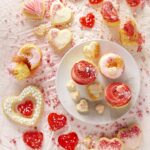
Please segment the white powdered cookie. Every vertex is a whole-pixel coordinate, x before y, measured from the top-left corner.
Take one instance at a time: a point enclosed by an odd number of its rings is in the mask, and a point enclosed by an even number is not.
[[[89,110],[88,102],[84,99],[81,99],[80,101],[76,106],[77,111],[81,113],[87,113]]]
[[[28,86],[23,90],[19,96],[12,96],[7,98],[3,100],[2,107],[4,114],[10,119],[16,123],[21,124],[19,125],[30,126],[35,126],[40,118],[43,111],[43,96],[41,92],[37,87],[33,86]],[[25,102],[25,98],[26,100],[31,99],[32,99],[32,103],[28,104],[28,106]],[[31,105],[33,105],[33,108],[32,113],[29,117],[29,108],[31,111]],[[21,107],[18,108],[19,104]]]
[[[81,99],[79,91],[76,90],[76,91],[70,93],[71,95],[72,100],[75,102],[77,102]]]
[[[60,30],[56,28],[52,28],[49,32],[48,35],[48,39],[49,43],[51,43],[55,48],[57,52],[61,52],[62,51],[71,43],[72,39],[72,34],[70,30],[66,29]]]
[[[105,106],[101,104],[97,104],[99,105],[96,105],[95,109],[98,114],[102,114],[104,112]]]
[[[72,21],[73,13],[71,9],[65,6],[60,2],[56,1],[58,2],[54,2],[51,7],[50,12],[51,19],[51,23],[53,26],[60,25],[64,25],[70,23]]]
[[[74,80],[70,80],[67,84],[66,86],[69,92],[73,92],[76,91],[76,86],[74,82],[72,81]]]

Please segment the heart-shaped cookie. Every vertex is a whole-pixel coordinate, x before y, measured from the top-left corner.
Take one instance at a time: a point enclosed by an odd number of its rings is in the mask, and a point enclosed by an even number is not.
[[[117,138],[109,139],[105,137],[101,138],[100,139],[100,140],[98,144],[98,149],[101,150],[123,150],[123,143],[121,142],[122,141]]]
[[[75,150],[75,148],[77,145],[79,141],[78,135],[74,132],[69,132],[71,133],[60,135],[58,138],[58,143],[66,150]]]
[[[49,43],[51,43],[54,48],[55,48],[57,52],[61,52],[63,50],[71,43],[72,39],[72,34],[70,30],[66,29],[60,30],[56,28],[52,28],[49,32],[48,35],[48,39]]]
[[[66,116],[65,116],[61,114],[54,113],[50,113],[48,117],[48,122],[50,126],[51,130],[55,131],[60,129],[64,127],[66,125],[67,121],[67,120]]]
[[[53,26],[60,25],[64,25],[70,23],[72,20],[73,14],[71,9],[67,7],[66,7],[60,2],[57,1],[53,3],[50,10],[51,23]]]
[[[81,99],[80,101],[76,106],[77,111],[81,113],[87,113],[89,110],[88,102],[84,99]]]
[[[29,86],[25,88],[24,89],[19,96],[12,96],[7,98],[3,100],[2,107],[4,114],[10,119],[16,123],[20,124],[21,125],[29,126],[33,126],[37,124],[43,111],[43,96],[41,92],[37,87],[33,86]]]
[[[99,58],[100,54],[100,44],[98,42],[94,41],[93,41],[88,45],[84,46],[83,52],[86,57],[90,59],[93,59],[94,60]]]
[[[40,149],[43,141],[43,133],[42,132],[34,131],[28,131],[24,133],[23,136],[23,141],[30,147],[34,149]]]
[[[118,138],[123,141],[123,142],[125,145],[126,149],[135,149],[133,150],[137,149],[141,142],[142,137],[142,133],[140,127],[139,129],[138,125],[134,124],[132,125],[127,128],[121,129],[118,133]]]

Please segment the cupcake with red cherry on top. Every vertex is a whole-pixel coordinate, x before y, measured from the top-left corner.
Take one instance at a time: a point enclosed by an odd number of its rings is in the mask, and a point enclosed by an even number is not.
[[[100,72],[106,77],[110,79],[115,79],[119,78],[122,74],[124,70],[125,66],[125,65],[124,61],[122,57],[116,54],[112,53],[106,53],[108,54],[104,54],[100,59],[99,62],[98,66],[99,65]]]
[[[116,108],[120,108],[124,107],[128,105],[131,99],[132,95],[131,91],[129,87],[129,86],[124,83],[120,82],[112,82],[114,83],[110,83],[105,89],[105,98],[107,102],[111,107]]]
[[[73,65],[73,66],[71,70],[71,76],[75,83],[76,82],[77,84],[84,85],[88,85],[92,83],[96,80],[97,72],[98,72],[96,67],[92,62],[85,60],[81,60],[77,62]]]

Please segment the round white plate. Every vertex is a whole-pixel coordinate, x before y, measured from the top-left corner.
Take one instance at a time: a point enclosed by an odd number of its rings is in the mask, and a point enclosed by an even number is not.
[[[109,83],[113,81],[120,81],[124,82],[129,85],[130,88],[132,92],[132,98],[130,103],[126,108],[116,109],[107,106],[105,99],[102,100],[98,103],[103,103],[105,106],[105,110],[103,114],[101,115],[97,114],[94,108],[96,104],[94,103],[89,103],[90,107],[90,109],[89,113],[85,114],[81,114],[76,110],[76,106],[74,102],[71,98],[69,93],[66,87],[66,83],[71,79],[71,69],[75,62],[76,62],[84,58],[83,51],[83,47],[88,44],[92,41],[85,42],[75,47],[74,47],[66,53],[61,62],[58,69],[56,79],[56,85],[57,93],[61,103],[66,110],[73,116],[78,119],[84,122],[92,124],[102,124],[109,123],[116,120],[125,114],[136,102],[140,89],[140,75],[138,67],[134,59],[131,55],[126,49],[119,45],[110,41],[100,40],[94,40],[99,42],[101,47],[101,55],[102,55],[109,52],[115,53],[119,55],[124,59],[125,63],[125,68],[124,72],[122,76],[116,80],[109,80],[104,77],[99,73],[98,78],[99,81],[104,84],[104,87]],[[80,92],[82,98],[86,98],[89,99],[85,91],[85,87],[77,85]]]

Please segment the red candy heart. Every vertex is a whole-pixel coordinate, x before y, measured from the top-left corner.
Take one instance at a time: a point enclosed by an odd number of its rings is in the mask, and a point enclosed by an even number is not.
[[[97,4],[103,1],[104,0],[89,0],[89,3],[92,4]]]
[[[80,18],[80,23],[84,26],[90,28],[92,28],[94,26],[95,22],[95,15],[94,17],[93,13],[89,13],[85,16]]]
[[[42,143],[43,139],[43,133],[42,132],[34,131],[27,131],[29,132],[25,132],[23,135],[23,139],[26,144],[30,147],[34,149],[38,149],[41,148]]]
[[[78,135],[74,132],[70,132],[70,133],[62,135],[61,134],[58,138],[58,143],[66,150],[75,150],[76,145],[77,146],[79,139],[78,140]]]
[[[61,114],[60,115],[56,113],[53,113],[49,114],[48,118],[48,122],[50,126],[50,128],[54,131],[58,130],[65,126],[67,122],[67,120],[66,116],[65,116]]]
[[[34,106],[33,107],[33,102],[30,100],[28,100],[23,103],[18,105],[17,108],[19,112],[25,116],[29,117],[30,116],[32,115]]]

